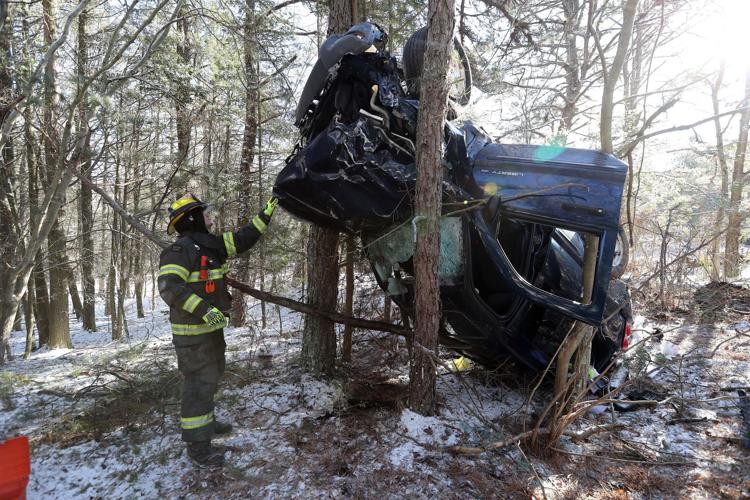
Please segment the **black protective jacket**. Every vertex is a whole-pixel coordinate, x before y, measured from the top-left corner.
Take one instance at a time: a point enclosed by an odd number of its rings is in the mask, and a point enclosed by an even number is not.
[[[160,257],[160,268],[158,283],[160,295],[170,307],[170,321],[175,345],[189,345],[201,342],[207,334],[221,330],[224,325],[207,325],[202,318],[211,308],[215,307],[227,315],[231,307],[231,297],[228,291],[224,277],[228,271],[227,259],[231,258],[246,251],[253,246],[263,233],[271,217],[260,212],[250,224],[235,232],[226,232],[219,236],[211,234],[194,232],[182,234],[176,242],[163,250]]]

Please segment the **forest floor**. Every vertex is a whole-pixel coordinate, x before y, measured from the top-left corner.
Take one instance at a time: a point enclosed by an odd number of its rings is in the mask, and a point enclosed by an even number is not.
[[[337,378],[318,381],[299,369],[300,319],[296,314],[279,315],[266,327],[227,329],[227,370],[217,400],[218,415],[235,426],[233,433],[216,441],[227,448],[227,465],[220,472],[196,468],[188,461],[178,431],[180,379],[164,309],[160,306],[143,320],[128,316],[129,340],[113,344],[108,338],[106,316],[99,317],[101,333],[86,333],[71,319],[75,349],[39,350],[23,361],[23,333],[13,333],[13,351],[19,356],[0,371],[0,438],[26,434],[32,443],[32,470],[28,498],[214,497],[315,498],[460,498],[740,498],[750,496],[750,451],[741,447],[742,425],[736,388],[750,384],[750,324],[740,320],[747,315],[732,309],[723,321],[683,317],[637,318],[634,341],[639,342],[623,359],[632,380],[626,390],[649,402],[630,412],[612,412],[610,405],[594,407],[569,428],[580,432],[607,424],[610,430],[578,440],[565,436],[551,449],[521,441],[478,455],[455,455],[451,446],[482,447],[529,430],[552,391],[543,383],[528,404],[533,379],[510,364],[492,373],[477,367],[456,373],[441,368],[438,380],[439,415],[425,418],[403,407],[408,371],[406,347],[383,335],[357,334],[352,365],[341,367]]]

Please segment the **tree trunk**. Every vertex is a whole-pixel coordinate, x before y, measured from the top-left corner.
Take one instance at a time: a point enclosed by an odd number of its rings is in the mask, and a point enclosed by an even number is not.
[[[730,204],[728,214],[728,222],[725,246],[725,273],[727,278],[738,277],[740,270],[739,245],[741,233],[741,224],[746,217],[741,208],[742,194],[744,183],[744,168],[748,138],[748,131],[750,124],[750,69],[746,72],[745,89],[745,96],[742,104],[745,108],[741,115],[738,138],[733,165],[732,179],[730,189]]]
[[[714,227],[717,232],[723,229],[725,221],[725,209],[729,196],[729,173],[721,121],[718,117],[714,119],[714,126],[716,142],[716,158],[717,166],[721,178],[720,199],[718,204]],[[711,279],[714,281],[720,281],[723,276],[724,263],[720,255],[721,238],[716,238],[712,244],[711,249]],[[712,83],[711,88],[712,106],[714,115],[720,115],[719,93],[722,85],[725,68],[723,61],[719,69],[716,80]]]
[[[307,249],[307,302],[310,306],[327,311],[334,311],[337,305],[338,285],[338,232],[318,227],[310,227]],[[304,322],[303,335],[302,362],[305,368],[315,374],[330,374],[335,370],[336,334],[333,322],[319,317],[312,317],[307,315]],[[328,35],[344,32],[359,20],[357,0],[331,0],[328,22]]]
[[[346,264],[345,273],[346,282],[344,314],[348,316],[353,316],[354,275],[354,259],[355,245],[354,236],[350,234],[345,237],[345,259]],[[352,339],[353,329],[351,325],[346,325],[344,329],[342,348],[342,359],[347,362],[351,361]]]
[[[244,39],[243,43],[244,51],[244,67],[246,79],[245,110],[245,119],[239,171],[239,187],[238,191],[239,201],[238,223],[240,227],[247,225],[251,220],[252,200],[252,166],[254,159],[258,127],[258,83],[257,66],[255,60],[255,37],[254,18],[255,0],[245,0],[245,6]],[[245,320],[245,298],[243,294],[234,294],[232,308],[232,325],[237,326],[243,325]],[[249,274],[249,262],[246,257],[238,261],[235,266],[237,278],[242,281],[247,281]]]
[[[415,324],[414,343],[410,359],[409,406],[415,411],[429,416],[436,412],[435,386],[436,371],[433,357],[437,355],[438,336],[441,314],[439,279],[441,191],[443,131],[448,91],[447,76],[454,24],[454,1],[428,0],[428,31],[420,91],[421,96],[416,138],[417,157],[416,162],[417,177],[415,211],[415,218],[417,231],[414,261],[415,271]]]
[[[120,218],[113,210],[112,215],[112,224],[110,254],[110,265],[107,283],[107,308],[110,318],[111,340],[118,341],[123,338],[123,330],[118,298],[119,293],[118,278],[121,271],[120,266],[120,255],[123,250],[123,240],[122,235],[123,225]],[[120,174],[122,159],[122,154],[118,145],[115,154],[115,182],[114,197],[122,207],[123,198],[120,194],[121,192],[121,178]],[[123,127],[117,126],[117,137],[124,137]]]
[[[186,81],[181,81],[178,85],[175,97],[175,121],[177,140],[177,157],[176,162],[178,170],[183,168],[189,152],[191,133],[190,100],[190,90]],[[190,39],[192,35],[191,31],[190,18],[187,14],[186,7],[182,6],[180,14],[180,17],[176,24],[179,34],[180,39],[177,45],[177,53],[180,58],[182,63],[186,66],[191,66],[193,57],[193,48]]]
[[[32,274],[35,291],[34,313],[37,320],[37,327],[39,334],[39,347],[49,344],[49,302],[47,284],[44,269],[44,261],[40,251],[36,258]]]
[[[23,304],[24,308],[24,313],[26,336],[24,355],[24,359],[28,359],[32,352],[37,348],[34,339],[34,327],[35,323],[34,316],[35,289],[30,278],[25,299]]]
[[[81,184],[79,200],[79,217],[81,232],[80,254],[81,258],[81,276],[83,296],[83,329],[92,332],[96,332],[95,299],[96,290],[94,276],[95,253],[92,233],[94,225],[92,205],[92,193],[89,187]],[[78,62],[77,66],[78,76],[78,86],[82,85],[85,78],[88,56],[88,41],[86,32],[88,13],[85,9],[80,15],[78,21]],[[86,133],[80,164],[81,172],[90,177],[91,169],[91,159],[90,134]],[[87,102],[84,98],[79,106],[79,128],[88,131],[88,120],[89,114]]]
[[[264,172],[263,145],[263,129],[262,124],[263,118],[261,110],[260,88],[258,88],[258,98],[256,103],[257,109],[256,115],[258,120],[257,135],[258,187],[258,205],[259,211],[264,205],[265,197],[263,179]],[[258,267],[260,274],[259,290],[264,291],[265,287],[266,269],[266,245],[261,245],[259,249],[259,262]],[[261,325],[264,330],[267,326],[267,320],[266,301],[260,301],[261,311]],[[260,82],[260,61],[256,59],[256,69],[257,81]]]
[[[602,150],[606,153],[614,153],[612,132],[613,122],[614,94],[615,89],[625,63],[628,49],[632,35],[635,16],[639,0],[626,0],[623,5],[623,20],[615,56],[611,65],[603,69],[604,79],[604,84],[600,117],[600,137]],[[602,64],[607,66],[603,60]]]
[[[564,0],[562,3],[565,19],[563,31],[566,50],[566,56],[564,102],[562,109],[560,126],[558,134],[567,141],[567,134],[572,130],[573,120],[577,111],[577,104],[581,87],[580,76],[580,70],[577,41],[578,37],[576,31],[578,27],[579,12],[580,6],[578,0]]]
[[[13,325],[13,331],[16,332],[21,331],[23,326],[22,320],[23,308],[23,303],[25,299],[25,294],[23,299],[22,297],[20,304],[18,304]]]
[[[10,269],[15,261],[16,250],[18,245],[14,229],[16,221],[13,205],[13,186],[15,155],[13,141],[11,137],[6,143],[0,146],[0,270]],[[9,9],[5,8],[0,11],[0,125],[4,122],[6,113],[14,99],[12,67],[11,61],[12,53],[12,27],[8,14]],[[0,321],[11,323],[2,329],[3,336],[0,340],[0,348],[9,352],[10,331],[14,330],[16,313],[18,302],[12,297],[4,293],[2,297],[4,301],[0,306]],[[5,283],[3,278],[3,288],[12,288],[9,283]],[[5,336],[6,328],[9,333]]]
[[[38,335],[38,348],[48,344],[49,336],[49,300],[45,272],[44,252],[40,250],[35,255],[32,273],[27,286],[34,288],[27,296],[33,316],[36,320]],[[31,109],[27,106],[23,112],[23,131],[25,147],[28,198],[29,202],[28,216],[32,225],[36,225],[39,221],[39,180],[41,164],[38,144],[31,127],[32,119]],[[22,5],[22,33],[24,41],[22,48],[22,56],[25,61],[30,60],[29,47],[29,27],[27,7]],[[22,74],[25,81],[30,77],[30,71],[27,67]],[[27,339],[27,351],[30,346]]]
[[[337,303],[338,281],[338,232],[312,226],[309,233],[309,240],[307,250],[308,269],[307,278],[307,303],[314,308],[326,311],[335,311]],[[336,334],[333,322],[317,316],[305,315],[304,322],[302,352],[302,363],[305,368],[316,375],[325,374],[332,374],[335,368],[336,342]]]
[[[69,262],[66,262],[65,268],[66,274],[66,279],[68,286],[68,290],[76,319],[79,320],[83,317],[83,305],[81,301],[74,272],[70,266]]]
[[[49,287],[50,306],[48,319],[49,323],[49,346],[53,348],[64,347],[68,348],[72,347],[69,328],[67,272],[66,268],[68,260],[66,238],[61,222],[64,216],[62,204],[49,231],[47,239],[48,243],[49,273],[50,278]],[[43,137],[47,179],[46,184],[50,183],[58,168],[60,140],[57,129],[56,116],[57,96],[55,70],[55,56],[49,59],[45,69],[44,88]],[[44,41],[46,46],[51,45],[55,36],[55,0],[42,0]],[[58,187],[62,192],[63,205],[65,184]]]

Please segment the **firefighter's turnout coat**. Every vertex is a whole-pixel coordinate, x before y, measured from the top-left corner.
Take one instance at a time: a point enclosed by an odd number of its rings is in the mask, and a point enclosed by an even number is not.
[[[252,223],[235,232],[226,232],[219,236],[211,234],[190,232],[182,235],[161,253],[158,283],[160,295],[170,307],[169,317],[178,360],[178,366],[184,377],[181,422],[183,440],[191,442],[210,440],[214,432],[214,398],[219,378],[224,370],[224,347],[223,324],[209,325],[201,318],[214,306],[228,316],[231,306],[231,299],[224,278],[228,271],[227,260],[248,250],[264,232],[271,218],[262,211],[252,219]]]
[[[250,224],[235,232],[225,232],[220,236],[203,233],[186,233],[161,253],[158,283],[161,296],[170,308],[170,321],[175,345],[189,345],[199,342],[203,336],[222,329],[222,325],[214,326],[207,325],[202,318],[212,306],[228,314],[231,307],[231,299],[224,278],[228,271],[227,260],[250,249],[264,232],[271,217],[259,212]]]

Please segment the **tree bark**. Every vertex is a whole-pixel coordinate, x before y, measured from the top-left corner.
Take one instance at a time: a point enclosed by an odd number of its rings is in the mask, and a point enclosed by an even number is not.
[[[417,231],[414,261],[415,271],[415,326],[414,343],[410,358],[409,406],[420,414],[431,415],[436,412],[435,385],[436,372],[433,358],[437,353],[438,337],[441,315],[439,278],[440,236],[439,224],[441,211],[442,154],[443,132],[448,92],[447,77],[454,25],[454,1],[428,0],[428,31],[420,91],[421,98],[416,137],[416,168],[417,172],[415,218]]]
[[[714,127],[716,142],[716,158],[717,166],[721,178],[720,195],[714,226],[716,231],[722,231],[725,221],[725,209],[729,196],[729,178],[728,165],[725,148],[721,121],[717,116],[714,120]],[[712,244],[711,249],[712,262],[711,269],[711,279],[714,281],[720,281],[724,275],[723,271],[724,267],[723,259],[720,254],[721,238],[716,238]],[[725,67],[722,61],[716,79],[711,85],[711,92],[713,113],[715,116],[720,114],[719,93],[722,85]]]
[[[112,227],[110,245],[110,264],[107,282],[107,309],[110,319],[111,340],[118,341],[123,338],[123,327],[118,298],[118,278],[121,271],[121,260],[120,255],[123,250],[122,226],[121,219],[113,211],[112,216]],[[116,146],[114,168],[115,166],[114,197],[126,211],[123,201],[125,197],[121,195],[121,171],[122,155],[120,146]],[[117,126],[117,138],[124,137],[124,131],[122,125]]]
[[[32,119],[31,109],[27,106],[23,112],[24,123],[23,128],[27,164],[29,208],[29,219],[32,224],[36,224],[40,221],[39,200],[39,181],[41,164],[39,147],[31,127]],[[28,285],[34,287],[34,292],[28,296],[32,298],[33,314],[36,319],[39,347],[47,345],[49,338],[49,300],[45,270],[44,251],[38,251],[35,256],[31,278]],[[30,61],[29,46],[29,26],[27,8],[24,4],[23,9],[22,33],[24,38],[23,51],[23,60]],[[32,74],[27,68],[23,75],[24,80],[28,80]]]
[[[252,172],[258,128],[258,81],[257,68],[255,60],[255,35],[254,20],[255,0],[245,0],[245,18],[243,32],[244,67],[246,80],[245,107],[245,119],[239,173],[238,197],[239,201],[238,224],[241,228],[251,221],[253,176]],[[233,298],[231,319],[233,326],[240,326],[244,324],[245,318],[245,297],[241,294],[235,294]],[[236,272],[238,279],[244,282],[249,279],[249,263],[247,259],[240,259],[235,265]]]
[[[563,0],[562,5],[565,19],[563,30],[564,41],[566,50],[565,84],[564,95],[564,103],[561,114],[561,121],[558,135],[565,137],[572,130],[573,120],[577,111],[577,104],[581,87],[579,59],[577,41],[577,34],[580,4],[577,0]]]
[[[610,154],[614,152],[612,132],[613,122],[614,95],[615,89],[625,63],[628,49],[632,35],[635,16],[639,0],[626,0],[623,5],[623,21],[614,58],[610,67],[606,69],[606,62],[602,61],[603,66],[604,84],[600,117],[600,136],[602,151]]]
[[[81,258],[81,276],[83,296],[83,307],[82,316],[83,329],[92,332],[96,332],[95,299],[95,287],[94,270],[95,256],[92,232],[94,225],[91,188],[81,183],[79,199],[79,217],[81,232],[80,254]],[[78,52],[77,57],[78,87],[82,86],[85,78],[88,58],[88,44],[87,31],[88,11],[84,10],[79,16],[78,23]],[[91,169],[91,157],[90,134],[86,132],[80,165],[80,169],[86,175],[90,175]],[[79,128],[85,131],[89,130],[89,112],[87,103],[85,99],[79,104]]]
[[[746,216],[741,207],[742,195],[744,184],[744,168],[748,139],[748,130],[750,126],[750,68],[746,72],[745,87],[745,96],[742,104],[745,108],[741,115],[738,138],[733,165],[732,179],[730,189],[730,194],[727,231],[725,245],[725,273],[727,278],[732,278],[738,276],[740,272],[739,244],[741,233],[741,225]]]
[[[308,269],[307,276],[307,303],[313,308],[325,311],[335,311],[337,303],[338,281],[338,244],[339,238],[337,232],[315,226],[310,228],[307,250]],[[336,334],[333,322],[325,318],[307,315],[304,319],[302,350],[302,364],[309,371],[317,375],[326,374],[331,375],[335,368],[336,344]]]
[[[354,236],[350,234],[345,237],[345,276],[346,282],[344,314],[348,316],[353,316],[354,276],[354,259],[355,243]],[[344,329],[342,348],[342,359],[347,362],[351,361],[352,341],[353,329],[351,325],[346,325]]]
[[[307,303],[314,308],[327,311],[335,311],[337,303],[338,289],[338,254],[339,238],[337,232],[314,226],[309,231],[307,250]],[[336,332],[332,321],[319,317],[305,316],[303,332],[302,363],[305,368],[315,374],[332,374],[335,368],[336,342]],[[328,35],[344,32],[358,20],[357,0],[331,0],[328,22]]]
[[[13,189],[12,182],[16,161],[13,141],[11,137],[6,143],[0,145],[0,273],[4,274],[6,269],[10,269],[14,261],[18,244],[15,240],[14,229],[17,223],[13,205]],[[12,32],[7,5],[0,12],[0,110],[11,107],[15,98],[13,90],[13,76],[11,72],[12,42]],[[13,330],[18,303],[6,294],[2,294],[3,302],[0,306],[0,320],[6,321],[6,314],[10,323],[9,332]],[[0,350],[7,351],[10,355],[10,334],[0,337]],[[6,112],[0,111],[0,125],[5,121]],[[3,282],[3,287],[11,288]]]
[[[177,149],[176,170],[184,168],[189,151],[192,125],[190,114],[190,89],[187,83],[187,75],[184,81],[178,82],[175,98],[175,121],[177,140]],[[187,14],[187,10],[184,4],[181,8],[180,17],[176,24],[180,39],[177,45],[177,54],[186,68],[192,64],[193,54],[193,47],[190,38],[192,36],[191,29],[190,18]]]
[[[53,221],[47,237],[49,266],[49,291],[50,303],[48,320],[49,324],[49,344],[51,348],[72,347],[69,329],[67,271],[67,252],[66,237],[61,223],[64,213],[65,185],[60,185],[62,203]],[[43,144],[46,167],[46,185],[50,183],[58,169],[59,157],[62,153],[59,149],[61,143],[59,137],[56,120],[57,95],[55,69],[56,56],[48,60],[44,76]],[[44,43],[50,47],[55,37],[55,9],[55,0],[42,0]]]
[[[47,284],[44,269],[44,261],[40,251],[35,260],[32,276],[35,289],[35,296],[34,309],[39,337],[39,347],[49,344],[49,302]]]
[[[32,351],[33,351],[37,348],[34,338],[34,328],[35,322],[34,313],[35,289],[32,283],[28,283],[26,296],[23,302],[26,337],[24,353],[24,359],[28,359]]]

